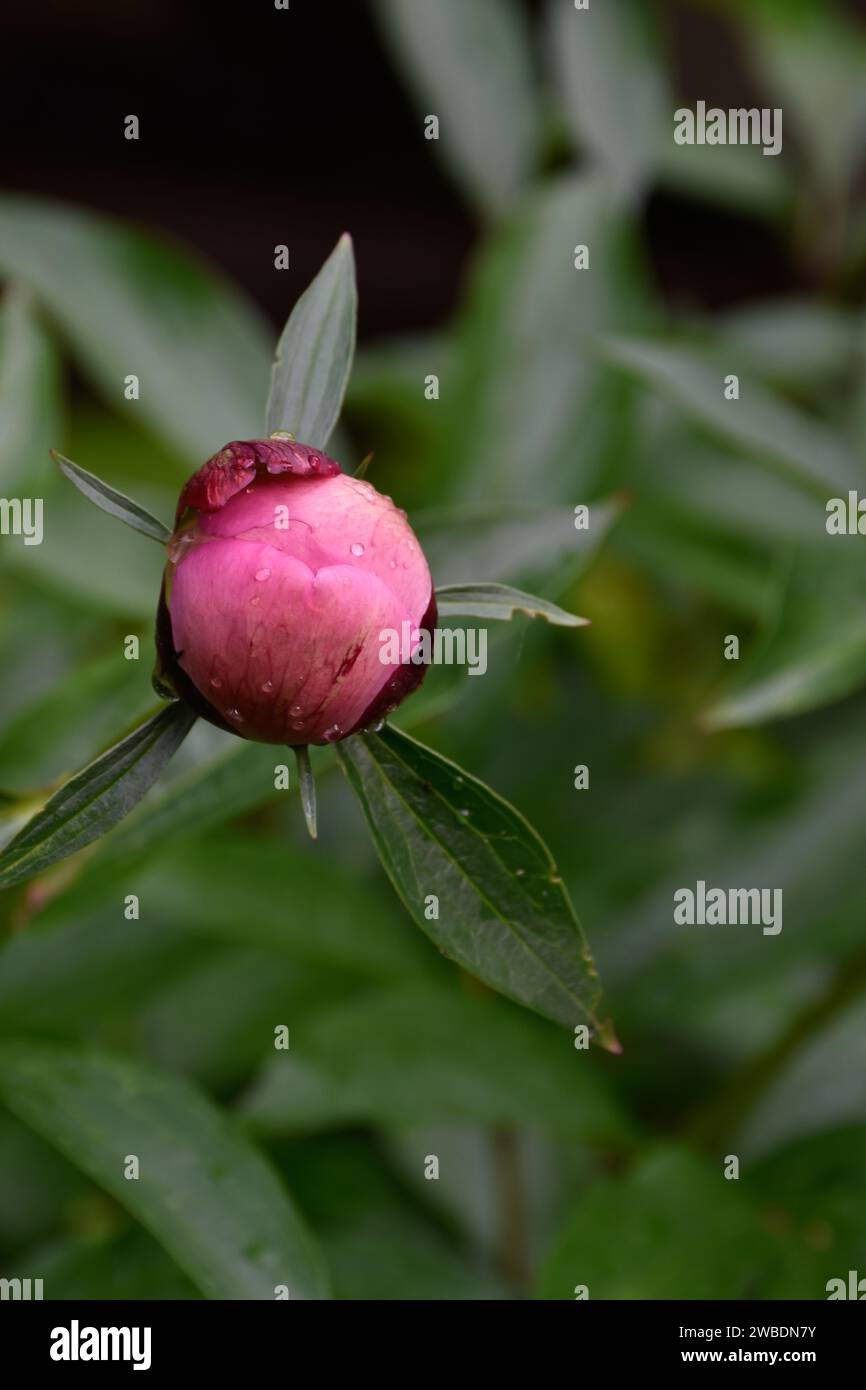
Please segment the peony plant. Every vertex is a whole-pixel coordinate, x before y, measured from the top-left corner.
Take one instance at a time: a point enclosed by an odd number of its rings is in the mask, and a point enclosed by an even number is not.
[[[325,450],[340,412],[354,353],[357,298],[351,241],[345,235],[293,310],[277,346],[263,438],[229,442],[195,471],[180,492],[173,529],[69,459],[53,454],[66,477],[96,505],[166,547],[166,567],[156,615],[154,687],[165,703],[152,717],[58,789],[0,853],[0,888],[29,879],[106,835],[145,796],[198,717],[246,741],[292,747],[297,760],[302,805],[310,836],[316,837],[316,798],[309,746],[331,745],[360,802],[383,866],[414,919],[444,953],[494,988],[617,1051],[611,1027],[597,1019],[598,980],[583,934],[549,852],[518,812],[471,775],[386,723],[389,715],[421,685],[427,667],[417,654],[437,625],[437,614],[507,620],[518,610],[569,627],[585,621],[549,602],[500,584],[480,582],[434,589],[429,566],[404,512],[365,479],[366,462],[351,476]],[[396,661],[384,659],[383,632],[410,632],[409,650]]]

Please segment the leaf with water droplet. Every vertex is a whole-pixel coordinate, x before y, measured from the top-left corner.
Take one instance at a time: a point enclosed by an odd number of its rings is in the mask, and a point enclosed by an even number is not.
[[[583,933],[549,850],[519,812],[472,775],[400,731],[388,728],[380,734],[365,733],[337,745],[338,758],[361,805],[382,863],[408,912],[441,951],[490,986],[568,1027],[586,1021],[603,1047],[608,1036],[596,1014],[600,990]],[[425,909],[430,892],[439,897],[439,919],[429,920]]]

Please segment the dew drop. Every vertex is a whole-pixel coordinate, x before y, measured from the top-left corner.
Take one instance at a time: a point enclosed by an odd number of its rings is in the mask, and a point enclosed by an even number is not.
[[[236,722],[243,722],[243,717],[237,708],[231,708],[226,711],[226,717]]]
[[[377,733],[381,731],[384,726],[386,722],[384,718],[380,718],[372,725],[373,732]]]
[[[465,817],[469,817],[470,813],[470,810],[465,808],[460,809],[460,814]]]
[[[256,572],[255,576],[256,582],[266,582],[271,576],[271,572],[270,568],[262,568]]]
[[[301,719],[291,720],[291,727],[295,730],[301,730],[304,726],[304,721]]]
[[[223,681],[218,677],[215,676],[210,678],[210,684],[213,688],[218,689],[222,687]]]
[[[394,569],[396,568],[396,562],[393,558],[389,562],[389,568]]]
[[[258,606],[260,599],[259,595],[253,595],[250,600],[250,606]]]
[[[363,544],[357,542],[352,544],[350,548],[352,555],[359,557],[364,554],[365,548]]]
[[[303,714],[303,708],[299,705],[295,704],[290,707],[289,712],[290,716],[297,718]]]
[[[522,867],[515,870],[515,876],[524,876],[526,871]]]
[[[323,736],[326,742],[333,742],[339,739],[342,735],[342,728],[337,723],[324,732]]]
[[[260,690],[264,693],[270,693],[274,690],[274,685],[272,681],[268,680],[263,683]]]

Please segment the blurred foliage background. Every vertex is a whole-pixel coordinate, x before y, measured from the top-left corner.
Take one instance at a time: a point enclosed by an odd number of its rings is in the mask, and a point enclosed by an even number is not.
[[[154,793],[99,847],[2,900],[0,1058],[10,1069],[0,1121],[0,1273],[45,1278],[46,1297],[271,1297],[272,1275],[232,1262],[238,1222],[258,1182],[265,1231],[272,1174],[295,1199],[322,1248],[337,1298],[570,1298],[579,1283],[595,1297],[824,1298],[826,1280],[866,1268],[866,954],[861,870],[866,823],[866,589],[858,537],[826,537],[825,502],[860,485],[866,428],[865,35],[861,7],[807,0],[658,3],[480,0],[381,0],[367,9],[319,4],[223,20],[142,1],[118,14],[94,2],[73,39],[59,7],[39,61],[41,84],[61,83],[53,105],[4,93],[19,141],[0,209],[0,481],[4,495],[45,498],[45,543],[2,537],[0,782],[9,833],[38,793],[87,761],[150,708],[151,624],[162,558],[51,476],[51,444],[169,519],[183,478],[223,442],[259,435],[276,328],[345,225],[356,236],[362,343],[335,451],[348,469],[373,449],[372,482],[410,509],[438,582],[499,578],[547,595],[593,620],[577,635],[518,620],[494,632],[484,681],[437,669],[396,718],[511,798],[549,843],[590,938],[624,1055],[575,1052],[569,1034],[473,984],[436,955],[393,899],[344,782],[320,759],[320,842],[307,844],[296,799],[272,793],[274,754],[198,725]],[[153,1094],[135,1116],[163,1153],[162,1213],[126,1207],[121,1161],[135,1147],[125,1115],[63,1078],[90,1049],[151,1068]],[[784,152],[674,145],[673,110],[697,102],[784,108]],[[158,1103],[174,1077],[187,1078],[270,1166],[210,1174],[230,1186],[207,1202],[184,1145],[214,1111]],[[784,929],[675,927],[672,892],[696,883],[784,889]],[[93,1151],[69,1162],[63,1113],[86,1105]],[[26,72],[38,35],[23,9],[12,18]],[[141,113],[141,142],[123,142],[125,113]],[[141,633],[142,660],[122,660],[122,637]],[[289,243],[293,269],[273,271],[273,246]],[[572,527],[576,504],[591,503],[590,533]],[[290,1027],[291,1052],[274,1054],[273,1028]],[[141,376],[141,401],[123,399],[126,373]],[[590,245],[591,270],[573,270],[575,244]],[[423,139],[425,114],[440,115],[440,141]],[[722,659],[727,634],[740,636],[740,662]],[[64,60],[66,43],[87,47],[85,67]],[[739,375],[740,401],[723,400],[726,374]],[[740,1155],[739,1181],[723,1178],[727,1154]],[[574,790],[576,765],[589,765],[590,789]],[[130,893],[140,895],[140,922],[122,912]],[[424,399],[428,374],[440,377],[440,400]],[[167,1209],[181,1233],[164,1240]]]

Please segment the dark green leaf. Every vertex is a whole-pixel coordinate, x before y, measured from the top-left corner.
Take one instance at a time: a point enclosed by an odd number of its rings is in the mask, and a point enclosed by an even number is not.
[[[196,717],[185,705],[176,702],[158,711],[153,717],[64,784],[0,855],[0,887],[7,887],[28,878],[91,843],[123,818],[148,790],[189,731]]]
[[[118,1058],[28,1042],[0,1044],[0,1096],[13,1113],[48,1140],[127,1208],[158,1240],[207,1297],[218,1299],[274,1299],[276,1285],[287,1284],[291,1299],[327,1297],[327,1284],[320,1256],[292,1202],[260,1155],[220,1112],[186,1082]],[[139,1160],[139,1178],[128,1181],[123,1170],[130,1154]]]
[[[442,951],[492,987],[570,1027],[586,1022],[599,1031],[594,1012],[600,992],[597,973],[560,876],[546,846],[517,811],[478,780],[401,732],[390,728],[381,734],[358,735],[337,745],[337,755],[360,802],[383,865],[409,913]],[[438,919],[429,910],[431,894],[438,899]],[[601,1029],[599,1040],[610,1046],[609,1036]]]
[[[52,449],[52,455],[66,478],[73,483],[83,495],[108,514],[124,522],[133,529],[164,544],[171,538],[171,531],[141,506],[58,452]]]
[[[295,304],[279,340],[273,368],[266,415],[268,432],[289,431],[301,442],[324,449],[339,416],[353,360],[356,332],[357,298],[354,261],[351,238],[345,233],[313,281]]]
[[[554,625],[573,627],[586,625],[589,621],[567,612],[550,601],[533,596],[503,584],[481,582],[449,585],[437,588],[436,595],[439,616],[469,616],[508,621],[519,611],[531,617],[541,617]]]

